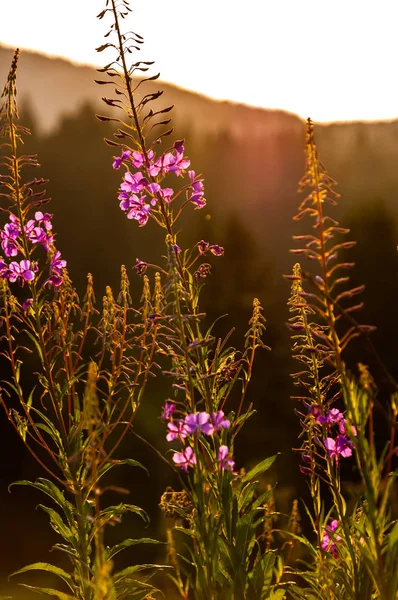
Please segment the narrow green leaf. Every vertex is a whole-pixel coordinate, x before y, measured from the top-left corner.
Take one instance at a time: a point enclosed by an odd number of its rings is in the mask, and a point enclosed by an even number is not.
[[[233,423],[235,429],[238,425],[242,426],[252,415],[256,414],[257,411],[256,410],[252,410],[243,414]]]
[[[142,469],[148,473],[149,474],[147,469],[139,462],[132,459],[122,459],[120,460],[112,460],[112,462],[104,465],[99,469],[98,473],[99,477],[101,477],[107,472],[111,469],[116,466],[123,465],[127,465],[133,467],[138,467]]]
[[[149,518],[145,511],[141,508],[135,505],[123,503],[107,507],[100,511],[98,518],[100,519],[105,516],[115,516],[120,517],[127,512],[131,512],[140,516],[144,521],[148,522]]]
[[[40,570],[44,571],[49,572],[56,575],[62,579],[68,586],[73,593],[75,585],[74,584],[71,576],[66,572],[62,569],[49,563],[42,562],[38,562],[26,566],[19,569],[11,574],[10,577],[19,574],[34,570]]]
[[[142,564],[140,565],[136,565],[130,566],[121,571],[117,573],[113,576],[115,583],[119,583],[130,576],[145,570],[150,569],[168,569],[173,567],[168,565],[154,564]]]
[[[242,483],[246,483],[252,480],[261,474],[265,472],[271,467],[278,455],[277,453],[275,456],[269,457],[265,459],[259,463],[252,469],[242,477]]]
[[[388,542],[389,550],[391,550],[396,543],[397,545],[398,539],[398,523],[396,523],[393,528],[391,532],[388,537]]]
[[[239,496],[238,503],[239,511],[245,510],[245,509],[250,503],[253,499],[254,494],[255,490],[258,485],[258,481],[251,481],[245,485],[241,491]]]
[[[45,414],[34,407],[31,407],[32,412],[33,411],[42,419],[49,429],[49,434],[54,442],[57,446],[61,453],[64,454],[64,449],[61,436],[58,430],[53,423]]]
[[[41,347],[39,342],[35,336],[28,330],[25,329],[25,332],[32,341],[34,345],[35,346],[41,361],[43,364],[43,357]]]
[[[266,504],[272,495],[273,492],[273,488],[268,490],[256,498],[253,503],[251,509],[253,510],[262,509],[264,504]]]
[[[69,525],[72,527],[74,523],[75,508],[64,496],[63,492],[58,488],[56,484],[45,478],[39,478],[34,482],[23,480],[14,482],[8,487],[10,488],[15,485],[23,485],[32,487],[44,493],[52,499],[64,512],[67,518]]]
[[[107,559],[113,558],[117,554],[125,549],[134,545],[147,543],[154,544],[163,544],[165,543],[158,540],[147,538],[133,539],[129,538],[131,539],[127,539],[111,548],[106,548]]]
[[[68,526],[62,519],[58,512],[52,509],[41,504],[37,505],[42,509],[49,515],[50,519],[50,524],[54,531],[60,535],[65,540],[75,547],[78,545],[77,536],[73,533],[77,533],[76,529]]]
[[[60,600],[76,600],[76,596],[72,596],[68,594],[59,591],[55,589],[39,587],[26,584],[18,584],[21,585],[21,586],[34,591],[51,596],[54,596]]]

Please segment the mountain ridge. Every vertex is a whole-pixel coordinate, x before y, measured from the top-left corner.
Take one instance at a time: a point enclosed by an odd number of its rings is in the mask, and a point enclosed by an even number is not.
[[[162,88],[165,93],[157,103],[158,108],[175,105],[172,115],[175,135],[186,139],[187,152],[196,170],[204,175],[209,208],[221,219],[231,213],[238,215],[272,259],[285,256],[278,267],[282,273],[291,258],[281,251],[290,246],[292,233],[297,231],[292,227],[291,217],[296,211],[299,199],[295,190],[305,168],[304,152],[305,122],[297,116],[280,110],[258,108],[226,101],[219,101],[158,81],[148,81],[144,93],[150,93]],[[361,211],[372,202],[382,200],[394,221],[398,226],[398,120],[391,121],[315,124],[315,133],[320,156],[328,171],[339,183],[338,190],[343,197],[337,210],[340,219],[352,210]],[[103,113],[106,109],[100,98],[106,87],[95,84],[94,80],[103,78],[94,68],[74,63],[65,59],[51,58],[32,52],[23,52],[20,58],[17,86],[22,103],[28,103],[41,130],[48,137],[57,137],[57,130],[74,127],[78,135],[86,133],[79,128],[78,119],[83,106],[90,104],[89,114],[93,108]],[[0,47],[0,76],[5,80],[11,62],[13,49]],[[62,136],[58,136],[58,144],[64,144]],[[105,135],[98,133],[99,140]]]
[[[28,101],[35,115],[41,133],[49,133],[56,127],[60,117],[65,114],[71,115],[78,111],[85,102],[92,103],[96,109],[106,110],[101,100],[101,89],[93,79],[100,79],[103,74],[99,74],[95,67],[76,63],[66,58],[48,56],[31,50],[22,50],[19,61],[17,87],[23,103]],[[201,124],[196,126],[203,131],[203,125],[209,122],[209,117],[218,122],[220,128],[231,124],[231,119],[239,115],[246,114],[245,126],[260,136],[262,132],[259,123],[259,116],[266,114],[279,121],[286,119],[302,127],[303,120],[296,115],[280,109],[266,109],[226,100],[217,100],[205,95],[159,80],[154,82],[150,81],[146,83],[146,94],[160,89],[164,92],[162,99],[166,100],[167,105],[174,104],[178,120],[186,122],[194,111]],[[12,48],[0,45],[0,78],[5,81],[14,51]],[[236,125],[231,127],[233,135],[242,134],[242,128]],[[51,94],[51,103],[49,103],[49,94]],[[190,109],[186,109],[189,103]],[[64,84],[67,80],[69,85]]]

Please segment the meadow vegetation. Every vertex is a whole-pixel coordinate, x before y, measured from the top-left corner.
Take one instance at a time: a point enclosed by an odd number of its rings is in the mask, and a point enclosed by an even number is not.
[[[80,297],[68,274],[67,259],[59,249],[42,177],[31,175],[39,165],[36,156],[22,153],[23,138],[30,132],[18,122],[17,91],[18,49],[15,53],[2,97],[1,119],[2,153],[2,206],[0,274],[3,373],[0,400],[10,425],[42,469],[39,478],[13,483],[43,493],[42,509],[57,537],[53,563],[39,560],[12,573],[26,589],[64,600],[77,598],[81,600],[179,598],[186,600],[378,599],[395,600],[398,596],[398,524],[396,520],[396,485],[398,384],[381,361],[372,342],[373,327],[358,321],[363,285],[350,285],[352,239],[333,214],[338,198],[334,182],[319,158],[311,119],[307,121],[305,145],[306,169],[300,184],[301,198],[295,220],[306,222],[307,232],[296,236],[293,252],[302,262],[292,265],[288,328],[297,369],[292,375],[297,393],[291,403],[300,425],[299,439],[290,442],[300,460],[300,472],[309,487],[311,502],[292,501],[288,514],[282,514],[275,500],[275,484],[264,484],[264,476],[279,459],[275,453],[244,470],[239,453],[239,440],[248,420],[255,419],[256,403],[247,396],[257,355],[268,350],[265,313],[259,300],[253,297],[251,317],[240,348],[231,343],[233,331],[220,332],[219,314],[210,325],[201,307],[201,292],[223,259],[224,249],[216,238],[198,239],[187,248],[180,230],[188,216],[192,220],[206,205],[205,181],[186,155],[184,140],[172,140],[171,107],[159,105],[160,93],[145,93],[145,83],[159,77],[151,74],[152,63],[137,59],[144,39],[123,26],[134,19],[128,0],[108,0],[99,18],[110,25],[99,51],[113,54],[112,61],[100,70],[98,84],[110,93],[102,99],[115,116],[96,115],[101,122],[115,124],[114,135],[104,141],[115,150],[111,168],[119,174],[119,188],[114,190],[114,211],[121,210],[137,237],[150,221],[158,227],[163,243],[162,256],[152,264],[146,256],[126,257],[117,292],[108,287],[100,305],[95,298],[95,283],[89,274],[85,294]],[[167,479],[160,502],[164,523],[164,537],[114,537],[113,528],[120,534],[124,520],[149,521],[145,507],[128,500],[142,480],[141,471],[151,471],[156,460]],[[161,414],[151,417],[162,422],[161,440],[152,439],[140,425],[139,416],[148,401],[147,390],[161,379],[166,387]],[[349,370],[345,358],[355,340],[367,346],[389,389],[389,402],[382,402],[370,370],[363,362]],[[141,545],[156,547],[157,562],[121,563],[120,556]],[[147,461],[129,454],[129,439],[140,440],[152,458]],[[35,571],[49,575],[48,584],[28,579]],[[130,292],[130,276],[140,288],[139,301]],[[116,473],[130,468],[129,487]],[[348,489],[341,483],[348,472],[356,483]],[[109,224],[106,242],[111,250],[115,232]]]

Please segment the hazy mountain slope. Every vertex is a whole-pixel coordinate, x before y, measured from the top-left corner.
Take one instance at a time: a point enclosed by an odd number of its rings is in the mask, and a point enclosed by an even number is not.
[[[104,110],[104,105],[100,99],[102,95],[111,95],[111,86],[98,86],[93,79],[106,79],[92,67],[78,65],[60,58],[51,58],[31,51],[22,51],[19,62],[18,73],[18,90],[22,100],[28,98],[43,132],[48,132],[55,128],[61,115],[76,112],[84,103],[89,102]],[[267,111],[229,102],[220,102],[166,83],[156,81],[147,83],[144,94],[162,89],[164,93],[159,103],[165,106],[175,104],[175,117],[179,122],[188,123],[197,131],[204,133],[210,130],[221,130],[227,127],[233,135],[241,135],[246,132],[253,132],[255,136],[261,137],[265,133],[280,132],[285,126],[300,128],[301,121],[296,117],[282,111]],[[0,80],[4,81],[11,63],[13,49],[0,47]]]
[[[172,114],[177,136],[186,136],[188,152],[196,169],[204,174],[210,210],[215,214],[238,213],[279,269],[284,269],[292,261],[287,252],[294,229],[290,220],[298,205],[297,184],[304,170],[304,122],[294,115],[281,111],[259,109],[230,102],[221,102],[160,82],[148,82],[144,93],[164,89],[164,95],[159,102],[159,107],[174,104],[175,108]],[[382,199],[388,209],[398,222],[398,121],[374,123],[347,123],[316,126],[316,135],[321,157],[329,172],[339,183],[338,189],[342,194],[340,216],[352,210],[363,210],[369,202]],[[21,100],[28,99],[42,132],[54,132],[63,114],[77,115],[84,103],[90,103],[102,110],[100,96],[105,93],[111,96],[111,87],[97,86],[93,80],[103,76],[90,67],[75,65],[65,60],[48,58],[34,53],[22,52],[18,74],[18,88]],[[0,48],[0,78],[5,79],[12,55],[12,49]]]

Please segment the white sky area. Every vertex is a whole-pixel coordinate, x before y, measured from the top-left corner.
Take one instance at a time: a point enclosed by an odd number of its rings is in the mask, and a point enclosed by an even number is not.
[[[145,43],[140,53],[140,60],[155,60],[155,67],[162,79],[218,99],[228,99],[257,106],[283,109],[318,121],[394,119],[398,116],[398,0],[130,0],[134,11],[124,22],[125,30],[133,30],[144,37]],[[112,60],[111,53],[96,54],[94,48],[104,43],[103,36],[110,21],[108,16],[100,21],[94,18],[104,7],[104,0],[0,0],[0,43],[27,48],[89,64],[101,65]]]

